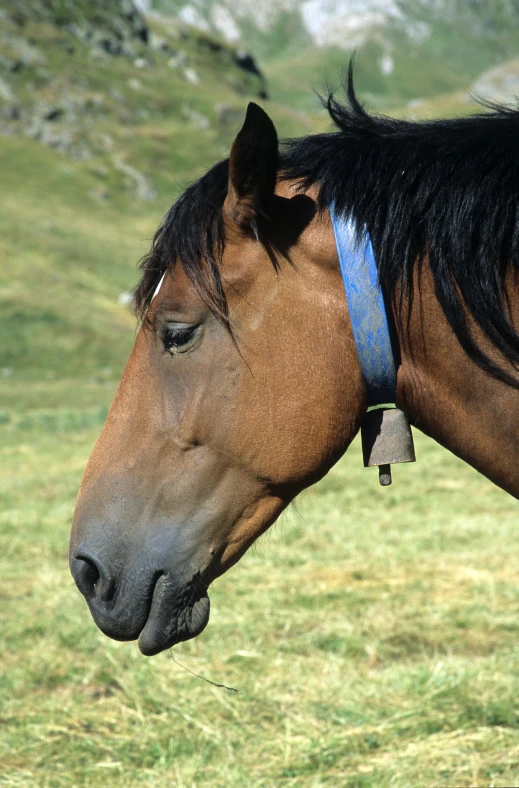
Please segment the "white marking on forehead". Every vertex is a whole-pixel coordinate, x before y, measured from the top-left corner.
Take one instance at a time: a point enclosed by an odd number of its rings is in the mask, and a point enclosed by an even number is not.
[[[152,301],[158,294],[160,290],[165,277],[166,273],[164,273],[156,289],[152,298]]]

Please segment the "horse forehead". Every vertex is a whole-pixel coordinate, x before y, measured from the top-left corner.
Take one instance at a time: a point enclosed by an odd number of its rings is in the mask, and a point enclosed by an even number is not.
[[[180,263],[176,262],[168,268],[156,289],[152,302],[152,309],[156,309],[162,305],[167,301],[168,307],[173,309],[177,306],[183,306],[187,304],[196,305],[200,305],[202,300],[191,280]]]
[[[147,317],[152,320],[155,316],[164,310],[173,312],[190,313],[194,310],[198,313],[203,305],[203,301],[189,277],[180,263],[176,262],[167,269],[155,290]]]

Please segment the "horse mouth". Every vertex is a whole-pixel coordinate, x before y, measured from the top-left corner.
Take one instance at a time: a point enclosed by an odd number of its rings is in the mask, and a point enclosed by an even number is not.
[[[141,653],[146,656],[152,656],[171,647],[177,643],[191,639],[199,635],[205,628],[209,620],[210,608],[210,602],[206,587],[198,577],[189,584],[181,589],[167,574],[163,574],[158,579],[154,587],[149,614],[146,622],[138,638],[138,643]]]

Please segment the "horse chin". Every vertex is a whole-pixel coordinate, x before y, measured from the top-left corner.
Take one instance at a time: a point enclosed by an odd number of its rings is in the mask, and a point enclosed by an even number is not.
[[[147,621],[139,636],[138,643],[140,651],[146,656],[152,656],[165,650],[180,642],[188,640],[197,636],[203,631],[209,621],[210,603],[206,589],[196,589],[194,583],[181,589],[169,580],[168,575],[162,575],[158,580],[155,587],[150,611]]]

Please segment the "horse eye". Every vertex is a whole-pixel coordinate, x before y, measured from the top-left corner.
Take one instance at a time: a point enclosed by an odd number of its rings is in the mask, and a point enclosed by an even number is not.
[[[163,341],[164,347],[169,353],[173,354],[186,351],[190,346],[196,330],[196,326],[167,326],[163,335]]]

